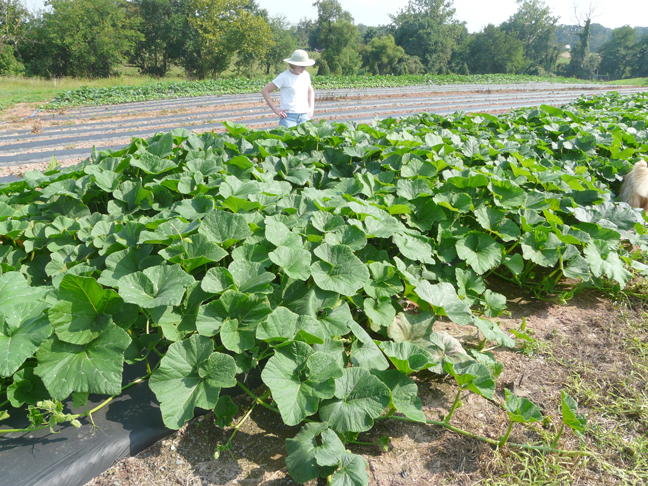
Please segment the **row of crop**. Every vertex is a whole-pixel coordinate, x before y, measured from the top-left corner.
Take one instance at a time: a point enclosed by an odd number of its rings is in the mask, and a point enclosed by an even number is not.
[[[210,95],[237,94],[259,92],[273,77],[264,77],[262,78],[229,78],[200,81],[190,81],[171,83],[164,81],[141,86],[125,86],[98,88],[85,87],[64,91],[45,107],[49,109],[56,109],[61,107],[106,104],[114,104],[138,101]],[[522,75],[489,74],[491,75],[413,75],[393,76],[387,75],[365,76],[316,76],[311,79],[315,89],[346,89],[379,88],[426,85],[540,83],[582,83],[584,81],[572,78],[544,77]]]
[[[344,478],[363,469],[362,459],[337,449],[384,417],[425,422],[415,382],[408,375],[426,370],[455,376],[460,392],[442,425],[447,427],[465,389],[491,399],[502,366],[492,353],[484,354],[435,329],[438,318],[477,327],[487,339],[506,347],[516,342],[491,319],[506,310],[506,297],[496,290],[504,280],[542,294],[556,289],[564,276],[595,287],[608,278],[624,286],[634,271],[647,269],[629,256],[630,244],[645,250],[648,242],[641,212],[614,202],[612,192],[635,159],[648,155],[647,96],[606,95],[594,101],[582,100],[569,107],[518,110],[507,116],[427,115],[362,125],[321,123],[263,132],[228,124],[228,133],[196,135],[181,129],[146,140],[137,139],[120,151],[97,154],[77,167],[27,173],[24,180],[0,187],[0,316],[0,392],[13,407],[29,404],[32,429],[67,421],[77,425],[82,414],[68,414],[60,404],[71,395],[76,406],[84,404],[90,392],[116,396],[122,390],[122,366],[148,360],[151,352],[163,357],[149,375],[166,424],[176,429],[193,416],[194,408],[214,408],[219,425],[230,423],[237,409],[219,389],[244,384],[237,378],[259,368],[268,392],[254,401],[278,412],[286,424],[297,425],[310,417],[322,422],[305,428],[288,446],[290,471],[299,482],[321,474]],[[506,398],[511,423],[538,420],[539,410],[512,394]],[[563,396],[564,422],[580,431],[574,404]],[[338,451],[327,458],[317,456],[315,435]],[[402,306],[414,302],[420,313],[410,314]]]

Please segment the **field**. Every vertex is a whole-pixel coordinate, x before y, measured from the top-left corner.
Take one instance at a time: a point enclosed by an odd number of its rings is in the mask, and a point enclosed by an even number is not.
[[[335,485],[394,484],[511,484],[513,477],[536,484],[642,484],[647,480],[646,323],[644,312],[647,235],[643,214],[613,200],[623,177],[638,159],[648,156],[647,93],[606,93],[554,107],[547,104],[515,109],[505,114],[422,114],[357,123],[320,122],[290,130],[259,131],[223,120],[224,133],[195,133],[179,128],[108,151],[94,150],[89,160],[63,169],[53,160],[44,172],[24,172],[24,179],[0,187],[1,269],[0,310],[5,322],[0,332],[0,398],[7,415],[28,404],[30,426],[25,430],[0,429],[7,434],[88,423],[88,394],[115,396],[122,392],[122,367],[146,362],[148,384],[157,397],[166,426],[180,430],[173,438],[95,480],[94,484],[142,484],[168,484],[172,477],[182,484],[328,482]],[[259,372],[263,385],[254,391],[245,386],[247,374]],[[231,400],[219,392],[237,386],[248,395]],[[195,407],[215,412],[192,422]]]
[[[11,110],[7,111],[9,122],[0,127],[0,177],[48,166],[52,157],[67,166],[84,160],[95,146],[98,150],[118,149],[129,143],[133,137],[147,138],[159,132],[179,127],[197,132],[214,131],[226,131],[222,121],[242,123],[254,128],[268,128],[276,125],[277,121],[258,92],[248,94],[203,96],[94,106],[70,107],[33,113],[31,108],[21,111]],[[558,83],[486,84],[465,84],[410,86],[386,88],[347,88],[316,90],[315,120],[367,122],[379,118],[409,116],[423,111],[449,115],[458,110],[475,113],[502,113],[514,108],[544,104],[558,106],[574,100],[580,96],[610,91],[610,86]],[[626,93],[643,92],[646,88],[621,87],[613,89]]]

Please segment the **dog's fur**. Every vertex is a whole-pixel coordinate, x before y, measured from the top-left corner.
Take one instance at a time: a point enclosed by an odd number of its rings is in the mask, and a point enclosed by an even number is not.
[[[643,160],[639,160],[634,166],[632,171],[625,176],[620,192],[619,199],[633,207],[641,208],[648,213],[648,164]]]

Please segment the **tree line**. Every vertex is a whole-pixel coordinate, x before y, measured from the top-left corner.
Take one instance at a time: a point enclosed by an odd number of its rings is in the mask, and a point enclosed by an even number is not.
[[[180,66],[189,78],[198,79],[221,76],[225,73],[246,76],[275,73],[285,67],[282,60],[298,47],[318,52],[318,74],[482,74],[486,73],[555,74],[592,78],[597,71],[616,78],[648,75],[648,29],[624,27],[609,32],[606,42],[599,42],[600,24],[592,24],[590,15],[580,26],[559,26],[543,0],[517,0],[517,11],[501,25],[488,25],[478,33],[469,33],[464,23],[456,19],[452,0],[412,0],[392,17],[390,24],[373,27],[358,24],[337,0],[316,0],[317,19],[305,18],[293,26],[282,16],[271,16],[253,0],[48,0],[46,10],[32,14],[17,0],[0,0],[0,75],[23,75],[49,78],[68,77],[107,77],[116,74],[118,65],[126,63],[136,66],[142,74],[163,78],[172,66]],[[566,39],[571,43],[571,61],[559,63]],[[598,43],[592,50],[592,39]]]

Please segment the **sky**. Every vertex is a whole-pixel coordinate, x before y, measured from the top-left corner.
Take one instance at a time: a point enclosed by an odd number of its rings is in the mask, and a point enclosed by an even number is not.
[[[587,9],[591,3],[596,6],[593,21],[609,28],[617,28],[625,25],[636,26],[648,26],[648,0],[576,0],[576,4],[581,6],[581,10]],[[466,23],[469,33],[477,32],[490,23],[498,25],[505,21],[517,10],[515,0],[453,0],[456,11],[455,18]],[[344,9],[350,12],[357,25],[361,23],[371,27],[390,23],[390,15],[394,15],[407,4],[407,0],[339,0]],[[317,14],[316,8],[312,6],[313,0],[257,0],[258,5],[268,10],[271,16],[284,15],[290,23],[296,23],[304,17],[316,20]],[[574,12],[574,0],[545,0],[545,4],[550,7],[553,15],[559,17],[558,24],[577,24]],[[44,0],[22,0],[30,10],[43,9]]]

